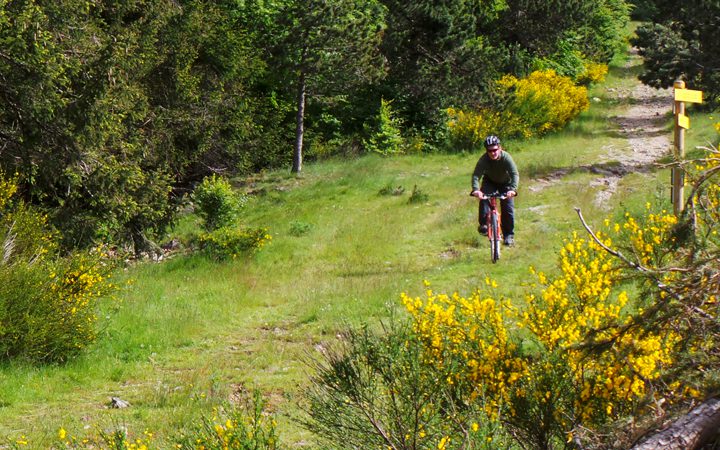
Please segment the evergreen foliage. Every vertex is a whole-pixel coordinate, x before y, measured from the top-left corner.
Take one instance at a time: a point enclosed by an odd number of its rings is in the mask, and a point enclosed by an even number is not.
[[[226,226],[230,225],[238,219],[239,212],[245,200],[243,197],[236,193],[229,181],[214,174],[204,179],[194,190],[192,196],[196,214],[202,218],[204,227],[208,232]]]
[[[537,67],[552,68],[578,81],[587,66],[608,60],[621,40],[620,32],[628,17],[625,0],[550,2],[527,0],[457,1],[336,0],[311,2],[292,0],[202,0],[54,1],[19,0],[0,2],[0,168],[18,175],[19,193],[25,200],[49,212],[49,221],[59,229],[64,249],[91,247],[96,242],[113,241],[140,252],[152,247],[174,221],[184,194],[211,173],[243,173],[292,164],[296,172],[302,167],[304,132],[308,129],[315,156],[332,153],[334,144],[357,148],[364,125],[378,112],[374,106],[391,97],[397,122],[412,139],[412,148],[439,148],[445,144],[445,109],[495,107],[499,100],[496,81],[507,74],[522,78]]]
[[[381,102],[377,117],[366,125],[366,131],[369,135],[368,139],[363,142],[366,150],[384,155],[398,154],[402,152],[403,142],[403,138],[401,134],[401,123],[394,112],[391,107],[391,102],[381,98]]]
[[[643,2],[648,6],[645,10],[652,22],[642,25],[637,31],[637,37],[632,41],[639,49],[645,61],[645,72],[639,77],[644,83],[657,88],[671,87],[677,79],[684,79],[691,89],[703,90],[707,99],[714,105],[720,97],[720,17],[720,4],[710,1],[694,0],[680,4],[663,0],[658,0],[651,2]]]

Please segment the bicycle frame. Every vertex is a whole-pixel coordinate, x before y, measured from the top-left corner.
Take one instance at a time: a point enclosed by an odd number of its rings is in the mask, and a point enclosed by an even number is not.
[[[488,236],[491,246],[491,259],[494,264],[500,259],[500,251],[502,240],[501,215],[498,212],[497,203],[497,199],[501,200],[507,198],[505,195],[499,194],[485,195],[488,202],[490,209],[486,219],[487,223]]]
[[[500,259],[500,249],[502,241],[501,216],[498,212],[497,203],[498,199],[502,200],[507,198],[507,195],[496,192],[491,194],[484,194],[484,198],[479,200],[482,201],[487,200],[489,205],[489,211],[486,220],[488,238],[490,242],[491,254],[491,259],[494,264]]]

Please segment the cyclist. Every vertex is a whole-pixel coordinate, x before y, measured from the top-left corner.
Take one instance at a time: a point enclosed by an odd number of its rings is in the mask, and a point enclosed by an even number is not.
[[[514,245],[514,198],[517,194],[519,175],[517,168],[512,158],[502,147],[499,138],[492,134],[485,139],[484,144],[486,151],[479,159],[475,167],[472,177],[472,195],[482,200],[479,209],[479,233],[487,234],[487,217],[490,207],[485,195],[497,192],[506,195],[507,199],[501,200],[501,226],[504,238],[504,244],[510,246]]]

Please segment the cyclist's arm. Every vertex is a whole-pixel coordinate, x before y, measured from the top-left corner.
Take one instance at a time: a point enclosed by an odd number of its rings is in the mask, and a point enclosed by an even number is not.
[[[519,172],[516,165],[514,161],[510,155],[506,153],[506,155],[508,166],[508,173],[510,177],[509,190],[508,192],[513,191],[517,196],[517,191],[519,183]]]
[[[485,160],[481,157],[478,161],[473,172],[472,179],[472,192],[480,190],[480,181],[486,170]]]

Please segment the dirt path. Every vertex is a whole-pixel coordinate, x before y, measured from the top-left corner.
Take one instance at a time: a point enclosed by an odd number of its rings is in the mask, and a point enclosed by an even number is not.
[[[611,196],[616,192],[620,180],[629,173],[647,172],[653,169],[656,161],[671,151],[672,145],[670,134],[664,128],[667,122],[666,115],[672,107],[671,99],[672,95],[669,89],[659,90],[643,85],[638,81],[636,86],[630,90],[608,88],[609,96],[628,100],[633,104],[627,111],[616,119],[619,132],[627,138],[628,145],[621,148],[610,146],[604,148],[605,152],[596,163],[572,169],[574,171],[585,171],[599,175],[589,183],[597,192],[595,199],[595,207],[609,209]],[[562,169],[534,181],[529,189],[535,192],[542,189],[569,173],[570,169]],[[641,64],[639,56],[634,51],[626,66]]]
[[[600,162],[616,161],[620,164],[607,174],[594,180],[590,185],[600,188],[595,199],[596,206],[605,207],[617,188],[619,182],[626,173],[645,172],[651,170],[657,160],[671,151],[672,145],[669,134],[664,128],[666,121],[665,115],[671,108],[670,100],[672,96],[669,90],[658,90],[639,83],[628,95],[634,102],[624,115],[619,116],[617,120],[622,134],[626,136],[629,144],[627,149],[611,149]]]

